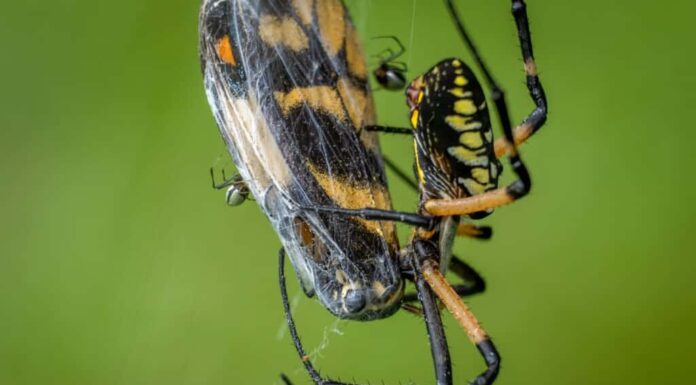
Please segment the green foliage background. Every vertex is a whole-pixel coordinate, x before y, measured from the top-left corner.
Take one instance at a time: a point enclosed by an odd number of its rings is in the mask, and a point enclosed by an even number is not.
[[[232,210],[223,204],[223,194],[210,189],[208,168],[224,149],[204,96],[196,51],[198,1],[110,1],[58,0],[49,2],[7,1],[0,6],[0,171],[0,384],[279,384],[278,373],[283,370],[301,384],[307,381],[287,336],[282,334],[283,320],[276,280],[277,238],[254,202]],[[495,239],[487,243],[463,240],[455,246],[487,279],[489,291],[468,301],[503,353],[503,369],[498,384],[694,384],[696,305],[694,219],[694,95],[696,88],[693,15],[696,8],[690,1],[528,1],[537,60],[550,105],[549,124],[522,150],[535,182],[531,197],[484,220],[495,227]],[[423,323],[406,313],[373,323],[337,322],[316,302],[302,297],[293,279],[299,325],[310,347],[319,345],[326,333],[329,344],[315,361],[326,373],[349,379],[427,384],[434,381]],[[368,37],[394,33],[406,44],[411,77],[446,56],[467,56],[440,1],[412,1],[347,0],[370,54],[376,54],[387,42]],[[516,121],[531,110],[508,1],[458,1],[466,22],[507,92]],[[448,319],[457,383],[463,384],[483,369],[483,363],[460,330]],[[406,110],[402,94],[376,93],[380,122],[405,126]],[[411,163],[410,143],[404,138],[384,138],[384,151],[406,166]],[[395,179],[391,185],[397,207],[406,211],[415,206],[415,195]]]

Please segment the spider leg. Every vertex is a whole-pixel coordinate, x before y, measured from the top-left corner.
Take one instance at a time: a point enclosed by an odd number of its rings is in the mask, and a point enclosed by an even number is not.
[[[388,35],[384,36],[376,36],[372,39],[391,39],[397,44],[399,48],[396,52],[388,48],[382,51],[383,52],[389,50],[390,54],[387,58],[382,60],[384,62],[389,62],[397,58],[402,55],[405,51],[405,47],[397,37],[392,35]]]
[[[515,144],[521,144],[541,128],[546,121],[547,113],[547,101],[544,90],[538,76],[536,64],[534,58],[531,37],[526,9],[526,4],[521,0],[512,0],[512,12],[515,20],[523,58],[527,85],[530,95],[536,106],[534,110],[515,128],[514,133]],[[501,138],[495,141],[495,152],[498,157],[505,155],[509,150],[508,142]]]
[[[508,186],[477,195],[469,197],[457,199],[434,199],[426,201],[424,206],[426,211],[433,216],[443,216],[468,215],[507,205],[519,199],[527,194],[531,183],[525,168],[524,169],[526,180],[521,178]],[[521,162],[516,162],[518,168],[525,167]]]
[[[477,294],[484,292],[486,288],[485,281],[477,271],[467,263],[456,256],[453,255],[449,265],[449,269],[460,278],[467,283],[463,285],[459,285],[463,288],[458,293],[462,296],[467,296]]]
[[[401,61],[393,61],[393,60],[387,63],[391,66],[391,67],[395,69],[403,72],[407,72],[408,70],[408,66],[405,62]]]
[[[439,307],[432,289],[428,284],[421,271],[422,268],[420,260],[421,256],[416,253],[412,258],[411,262],[415,273],[414,279],[416,286],[418,298],[421,304],[423,313],[430,342],[432,356],[435,368],[437,384],[448,385],[452,385],[452,373],[450,356]]]
[[[433,217],[420,215],[419,214],[388,210],[370,208],[354,209],[349,209],[337,207],[319,206],[300,206],[301,209],[309,211],[328,213],[356,217],[368,220],[375,220],[400,222],[428,229],[432,229],[435,225],[435,220]]]
[[[289,378],[283,373],[280,374],[281,379],[285,385],[293,385],[293,384]]]
[[[486,240],[492,238],[492,228],[489,226],[481,226],[471,223],[464,222],[459,224],[456,232],[457,236],[463,236]]]
[[[214,170],[212,166],[210,169],[210,173],[212,185],[213,189],[222,189],[238,183],[241,181],[241,177],[238,173],[228,179],[225,173],[224,168],[222,169],[221,174],[223,179],[221,183],[217,183],[216,180]]]
[[[475,344],[486,362],[487,367],[486,371],[477,377],[473,383],[476,385],[488,385],[493,383],[498,374],[500,366],[500,357],[492,341],[468,307],[461,299],[442,275],[436,262],[432,259],[424,260],[418,273],[422,273],[425,280],[452,315],[466,332],[471,342]]]
[[[434,217],[421,215],[420,214],[371,208],[349,209],[337,207],[319,206],[300,206],[301,209],[309,211],[342,215],[352,217],[356,217],[368,220],[391,221],[399,222],[423,228],[429,230],[434,229],[436,224]],[[489,239],[492,234],[492,229],[488,226],[478,226],[473,224],[466,223],[458,225],[457,234],[482,239]],[[459,200],[452,201],[448,200],[438,200],[434,202],[458,202]],[[435,201],[432,200],[427,203]]]
[[[465,236],[480,239],[490,239],[492,236],[492,228],[489,226],[481,226],[464,222],[459,224],[457,231],[457,236]],[[418,185],[412,179],[387,157],[385,155],[384,161],[388,168],[390,168],[397,176],[401,180],[414,190],[418,190]]]
[[[290,304],[288,297],[285,276],[284,267],[285,253],[282,247],[279,252],[279,283],[285,316],[294,346],[306,370],[316,385],[353,385],[348,383],[337,382],[327,379],[322,378],[318,371],[314,367],[304,349],[296,328],[294,320],[291,313]],[[288,377],[281,373],[281,378],[286,385],[292,385]]]
[[[463,297],[474,295],[484,292],[486,287],[484,280],[476,270],[467,263],[453,255],[449,265],[449,270],[450,270],[466,283],[451,285],[458,296]],[[418,299],[416,293],[406,293],[403,298],[403,302],[406,303],[414,302]]]
[[[389,57],[390,58],[394,57],[394,51],[390,48],[386,48],[374,55],[372,56],[377,59],[382,63],[385,63],[389,61]],[[385,55],[387,59],[384,59]]]
[[[413,129],[400,127],[388,126],[371,125],[367,125],[363,128],[368,131],[396,134],[413,135]]]
[[[518,179],[505,187],[474,196],[452,200],[435,199],[425,202],[425,209],[431,214],[437,216],[446,216],[472,214],[508,204],[526,195],[531,187],[531,179],[528,171],[514,143],[514,137],[504,92],[493,78],[477,49],[464,27],[451,0],[445,0],[451,15],[462,37],[482,71],[491,90],[491,98],[495,104],[497,113],[504,133],[505,139],[509,144],[508,155],[511,166]]]

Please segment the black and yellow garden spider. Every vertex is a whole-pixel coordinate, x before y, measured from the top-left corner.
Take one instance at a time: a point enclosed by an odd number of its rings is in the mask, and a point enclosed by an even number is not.
[[[291,314],[285,284],[284,260],[286,250],[305,295],[315,296],[335,317],[365,321],[388,317],[400,308],[423,313],[430,341],[438,384],[452,384],[450,356],[434,292],[455,316],[482,353],[489,369],[474,381],[478,384],[490,384],[498,374],[499,358],[494,345],[458,296],[483,291],[483,281],[475,271],[451,254],[451,244],[456,233],[487,239],[491,229],[459,223],[459,215],[481,216],[489,210],[525,195],[531,182],[515,146],[539,128],[546,117],[546,102],[535,70],[524,3],[520,0],[512,0],[530,91],[538,107],[513,134],[503,96],[461,25],[451,1],[446,2],[452,17],[489,83],[506,139],[493,146],[489,119],[482,90],[471,71],[458,59],[445,60],[412,82],[407,92],[411,110],[414,140],[421,205],[416,213],[393,212],[376,131],[401,132],[405,130],[375,126],[374,110],[359,39],[346,10],[340,0],[204,0],[200,17],[200,53],[207,97],[223,138],[241,176],[213,185],[217,188],[231,187],[227,203],[238,203],[247,193],[256,200],[276,231],[283,246],[279,255],[279,280],[285,313],[295,347],[315,384],[342,384],[320,376],[304,351]],[[518,181],[503,189],[497,189],[498,156],[508,153]],[[412,239],[406,249],[399,248],[394,221],[401,221],[417,226]],[[467,283],[452,287],[442,276],[448,267]],[[417,294],[404,294],[404,280],[415,281]],[[416,299],[422,304],[420,309],[411,305]]]
[[[415,226],[415,231],[410,244],[405,251],[405,261],[411,264],[431,337],[442,338],[442,343],[432,343],[431,347],[436,366],[438,383],[451,383],[451,372],[444,334],[440,336],[441,326],[437,307],[429,303],[430,299],[422,286],[421,275],[456,319],[482,354],[488,369],[475,379],[474,384],[491,384],[499,373],[500,357],[492,341],[459,296],[470,294],[470,287],[458,291],[445,280],[443,273],[452,263],[461,265],[461,261],[452,258],[451,247],[456,234],[477,234],[476,226],[460,223],[460,216],[466,215],[473,219],[485,217],[495,208],[511,203],[526,195],[531,187],[531,179],[517,147],[539,129],[546,121],[547,101],[536,70],[525,4],[523,0],[512,0],[512,11],[517,27],[529,92],[535,104],[534,110],[513,131],[503,90],[495,80],[465,28],[451,0],[445,1],[457,28],[483,75],[502,128],[504,138],[493,143],[491,124],[483,90],[470,68],[460,59],[445,59],[410,83],[406,92],[410,113],[411,128],[376,126],[364,127],[369,130],[414,135],[415,165],[420,201],[417,213],[409,213],[372,208],[354,209],[308,206],[303,209],[357,217],[367,220],[404,222]],[[502,168],[497,158],[506,154],[517,179],[505,187],[498,188],[498,179]],[[337,383],[330,381],[324,382],[314,371],[313,377],[316,383]],[[312,375],[311,363],[305,362]],[[297,348],[301,350],[299,340],[295,339]]]

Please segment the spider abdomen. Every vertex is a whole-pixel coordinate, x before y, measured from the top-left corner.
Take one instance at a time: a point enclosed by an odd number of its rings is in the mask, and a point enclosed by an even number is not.
[[[425,199],[440,198],[456,199],[483,193],[497,188],[499,175],[502,167],[495,155],[493,147],[493,138],[489,114],[482,87],[469,67],[458,59],[445,59],[412,82],[407,91],[409,105],[411,106],[411,121],[414,132],[416,164]]]

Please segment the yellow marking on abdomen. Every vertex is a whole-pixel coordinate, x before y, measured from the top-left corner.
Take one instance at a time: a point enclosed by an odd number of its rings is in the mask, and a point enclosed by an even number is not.
[[[465,187],[471,195],[477,195],[482,193],[486,191],[486,186],[481,184],[476,181],[472,179],[465,178],[461,178],[460,177],[459,182],[464,184]]]
[[[454,104],[454,109],[458,114],[465,115],[475,115],[478,110],[474,103],[472,99],[459,99]]]
[[[416,168],[419,180],[421,184],[425,184],[425,177],[424,172],[420,164],[419,154],[418,149],[417,143],[414,139],[414,150],[416,162]]]
[[[489,159],[484,155],[480,155],[475,151],[470,150],[462,146],[454,146],[447,149],[448,153],[459,161],[470,167],[487,167],[489,163]]]
[[[461,146],[454,146],[448,148],[448,153],[456,158],[461,161],[468,164],[468,163],[476,160],[480,157],[476,152],[465,148]]]
[[[467,81],[466,77],[459,75],[461,76],[456,76],[454,81],[455,85],[459,86],[463,86],[467,84],[468,83],[468,79]]]
[[[308,48],[308,39],[303,30],[295,20],[289,17],[280,18],[275,16],[263,15],[260,20],[259,33],[262,40],[267,44],[271,46],[285,46],[296,52],[301,51]]]
[[[445,117],[445,122],[451,127],[457,131],[477,130],[482,127],[482,123],[474,120],[470,118],[466,118],[461,116],[455,115],[449,115]]]
[[[477,149],[483,146],[483,139],[480,132],[476,131],[469,131],[471,132],[466,132],[460,135],[459,142],[469,148]]]
[[[472,92],[470,91],[464,91],[464,89],[462,88],[456,87],[449,90],[449,93],[458,98],[464,98],[473,96]]]
[[[488,184],[490,181],[490,175],[487,169],[481,168],[476,167],[471,170],[471,174],[472,176],[478,183],[483,184]]]
[[[419,116],[419,111],[420,110],[416,109],[412,111],[411,115],[410,120],[412,127],[412,128],[416,129],[418,124]]]
[[[345,111],[338,94],[335,90],[328,86],[314,86],[303,88],[298,87],[286,93],[279,91],[274,92],[274,96],[276,101],[282,109],[284,115],[287,115],[292,109],[307,105],[315,109],[331,114],[338,120],[342,120],[346,119]]]

